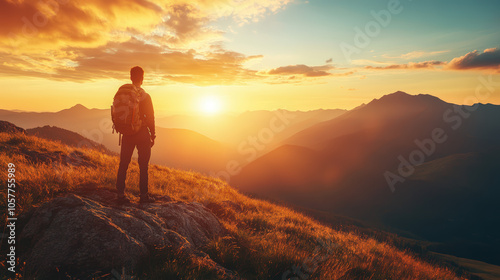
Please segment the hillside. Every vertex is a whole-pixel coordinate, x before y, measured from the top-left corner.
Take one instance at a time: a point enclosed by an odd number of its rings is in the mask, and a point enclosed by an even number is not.
[[[25,133],[25,130],[11,123],[4,121],[0,121],[0,132],[13,133],[17,132],[24,133]]]
[[[86,147],[98,150],[99,151],[110,154],[111,152],[103,145],[91,140],[84,137],[77,133],[68,130],[53,126],[45,125],[47,126],[25,129],[27,134],[50,140],[59,141],[63,144],[76,147]]]
[[[16,167],[18,228],[18,252],[20,267],[17,278],[29,279],[35,275],[52,279],[68,275],[80,278],[112,279],[123,272],[141,279],[283,279],[308,275],[310,279],[472,279],[465,275],[457,275],[457,270],[429,262],[414,254],[368,237],[362,237],[353,233],[334,230],[287,208],[244,196],[221,181],[195,173],[154,165],[150,169],[150,189],[157,202],[143,207],[136,206],[138,191],[138,167],[136,161],[131,164],[127,190],[134,204],[124,207],[113,205],[115,173],[119,158],[89,149],[72,147],[20,133],[0,133],[0,164],[14,163]],[[2,189],[6,189],[6,172],[1,179]],[[0,200],[4,209],[6,200],[4,191]],[[63,160],[71,157],[78,160]],[[152,234],[141,234],[146,230]],[[2,244],[2,255],[6,247]]]
[[[455,154],[428,162],[417,167],[414,174],[410,177],[406,188],[398,194],[398,201],[394,201],[388,207],[401,209],[398,213],[392,213],[385,215],[385,219],[398,228],[410,231],[427,239],[436,241],[441,243],[434,248],[443,253],[485,261],[494,264],[500,263],[500,257],[498,253],[500,242],[497,237],[500,232],[500,220],[497,215],[499,208],[496,198],[500,195],[500,180],[498,176],[500,169],[497,163],[500,159],[500,149],[491,149],[485,152]],[[434,224],[433,228],[421,226],[425,224]],[[421,203],[425,203],[427,209],[422,209]],[[410,218],[412,223],[407,222]]]
[[[500,247],[494,236],[498,236],[497,225],[500,221],[496,214],[500,211],[498,204],[488,198],[497,195],[497,175],[500,171],[497,163],[500,158],[497,152],[500,139],[500,110],[500,106],[488,104],[477,104],[473,107],[451,104],[429,95],[410,95],[400,91],[382,97],[331,120],[320,123],[298,133],[283,142],[281,146],[257,159],[243,168],[240,174],[233,178],[232,184],[242,191],[288,202],[299,206],[353,217],[381,227],[395,228],[434,242],[446,242],[446,246],[438,248],[444,253],[455,253],[462,257],[473,258],[500,265],[496,252]],[[413,166],[421,164],[428,176],[425,181],[415,182],[422,178],[410,176],[400,170],[420,176],[424,170]],[[437,130],[439,140],[428,143]],[[475,156],[462,156],[471,153]],[[486,159],[485,154],[492,156]]]
[[[294,156],[292,161],[286,159],[284,148],[277,148],[244,167],[242,171],[232,182],[242,190],[257,194],[256,189],[271,191],[276,188],[306,190],[313,196],[318,195],[326,199],[322,203],[313,198],[309,199],[299,193],[290,201],[306,207],[316,206],[324,210],[333,210],[361,217],[373,212],[370,204],[380,203],[373,198],[386,197],[402,183],[390,187],[384,175],[386,171],[395,171],[400,163],[400,156],[408,157],[411,152],[420,148],[415,144],[430,138],[435,128],[443,131],[446,143],[435,146],[429,154],[424,156],[424,162],[452,154],[472,152],[495,147],[500,139],[500,124],[492,120],[500,118],[500,106],[486,105],[479,105],[473,114],[468,113],[467,118],[459,118],[454,110],[459,106],[445,102],[429,95],[410,95],[399,91],[374,100],[366,105],[350,111],[334,119],[316,124],[283,141],[283,147],[291,145],[309,148],[309,152]],[[288,170],[296,170],[293,175],[303,179],[289,183],[284,175],[270,180],[266,174],[286,174]],[[320,163],[317,170],[303,169],[294,169],[295,164],[316,166]],[[287,197],[294,196],[294,192],[286,192]],[[301,203],[305,199],[314,204]]]

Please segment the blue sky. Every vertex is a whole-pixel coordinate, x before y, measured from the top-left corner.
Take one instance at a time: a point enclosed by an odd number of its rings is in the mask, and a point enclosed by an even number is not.
[[[236,34],[228,32],[226,46],[231,49],[249,54],[263,54],[265,58],[261,65],[263,67],[276,67],[295,58],[295,64],[321,65],[331,57],[334,64],[342,64],[346,62],[339,47],[340,42],[352,43],[355,35],[354,27],[358,27],[363,30],[366,24],[373,20],[372,11],[377,12],[387,8],[388,1],[311,0],[295,2],[276,14],[269,16],[258,22],[241,26],[231,25]],[[500,1],[400,1],[402,12],[392,16],[390,24],[382,30],[361,53],[352,58],[368,59],[385,54],[397,55],[415,51],[449,51],[432,58],[446,60],[474,50],[480,50],[500,46]]]

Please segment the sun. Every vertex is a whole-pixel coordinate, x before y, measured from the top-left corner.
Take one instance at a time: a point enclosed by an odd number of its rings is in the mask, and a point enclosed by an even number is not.
[[[200,101],[199,106],[199,110],[203,113],[208,115],[212,115],[216,114],[220,112],[222,108],[221,100],[216,96],[211,95],[209,96],[204,96]]]

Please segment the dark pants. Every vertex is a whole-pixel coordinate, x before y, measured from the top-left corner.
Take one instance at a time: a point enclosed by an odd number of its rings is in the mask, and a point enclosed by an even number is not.
[[[133,154],[135,147],[137,147],[138,153],[138,162],[140,170],[140,189],[141,197],[146,197],[148,193],[148,167],[151,154],[151,146],[150,135],[147,127],[142,127],[139,132],[133,135],[123,135],[122,139],[121,148],[119,169],[118,170],[116,186],[118,191],[118,196],[123,196],[124,194],[127,170]]]

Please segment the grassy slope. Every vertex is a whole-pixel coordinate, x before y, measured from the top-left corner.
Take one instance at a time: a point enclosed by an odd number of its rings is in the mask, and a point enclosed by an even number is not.
[[[500,279],[500,266],[498,266],[486,263],[480,261],[461,258],[454,256],[443,254],[438,253],[434,253],[437,257],[443,260],[453,263],[457,264],[468,269],[472,274],[480,277],[486,280],[496,280]]]
[[[402,251],[386,243],[352,233],[334,230],[292,210],[263,201],[246,197],[220,180],[206,177],[196,173],[152,165],[150,169],[150,191],[156,195],[167,195],[176,200],[189,202],[196,201],[211,209],[228,231],[227,235],[211,242],[203,249],[217,262],[246,279],[284,279],[283,275],[292,277],[291,271],[294,266],[299,268],[299,277],[311,279],[462,279],[449,269],[422,260],[411,253]],[[5,210],[6,169],[9,162],[16,163],[18,212],[26,211],[31,207],[67,192],[72,192],[90,185],[97,185],[102,188],[113,189],[119,158],[86,149],[73,148],[32,136],[0,133],[0,164],[5,170],[1,175],[0,207]],[[213,277],[203,264],[180,258],[173,252],[162,252],[150,264],[142,266],[139,279],[165,279],[169,278],[194,279],[209,279]],[[47,160],[34,163],[28,160],[33,151],[46,154],[56,153],[67,157],[78,151],[84,164],[79,166],[62,164],[56,160],[51,162]],[[138,193],[138,165],[134,161],[130,167],[126,190],[136,197]],[[1,212],[2,218],[5,222],[5,213]]]

